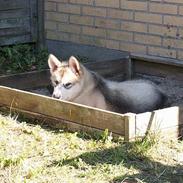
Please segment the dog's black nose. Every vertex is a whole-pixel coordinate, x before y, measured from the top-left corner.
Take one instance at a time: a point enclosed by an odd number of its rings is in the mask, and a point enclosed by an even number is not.
[[[60,97],[54,94],[53,93],[52,97],[57,99],[61,98]]]

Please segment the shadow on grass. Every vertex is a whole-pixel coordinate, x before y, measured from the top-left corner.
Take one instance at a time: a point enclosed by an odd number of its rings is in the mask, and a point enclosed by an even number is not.
[[[122,172],[120,176],[114,177],[111,181],[110,179],[111,183],[126,182],[130,183],[138,182],[138,179],[144,181],[142,182],[159,183],[167,182],[174,183],[183,183],[183,166],[171,166],[162,164],[159,162],[154,161],[144,155],[139,151],[134,149],[136,146],[136,142],[134,143],[122,143],[118,146],[114,148],[103,149],[91,152],[87,152],[73,158],[56,161],[52,162],[51,166],[65,166],[69,165],[77,169],[79,168],[78,164],[80,160],[81,160],[88,165],[90,165],[93,167],[106,164],[111,165],[116,165],[123,166],[128,169],[129,169],[129,173],[126,174]],[[87,133],[77,133],[78,137],[85,139],[89,139],[100,140],[100,136],[96,135],[92,136]],[[65,133],[70,131],[61,131],[57,129],[50,128],[49,126],[45,125],[44,120],[43,123],[39,125],[49,131],[51,131],[54,133]],[[131,176],[130,169],[133,168],[139,172],[138,174],[132,174]],[[37,124],[36,120],[29,120],[28,122],[31,124]],[[20,115],[21,121],[25,120],[28,121],[26,117]]]
[[[94,167],[100,164],[120,165],[125,167],[130,170],[132,168],[136,169],[140,173],[132,175],[128,174],[123,174],[120,176],[113,178],[114,179],[109,181],[112,183],[125,182],[131,183],[138,182],[138,180],[144,180],[140,182],[162,183],[165,182],[178,183],[182,183],[183,181],[183,166],[172,166],[164,165],[158,162],[156,162],[140,154],[134,154],[132,148],[134,144],[132,143],[128,143],[126,144],[122,144],[119,146],[115,148],[106,149],[97,151],[84,153],[74,158],[63,160],[52,162],[52,166],[63,166],[68,165],[78,169],[78,162],[81,160],[87,164],[88,165],[90,165]]]

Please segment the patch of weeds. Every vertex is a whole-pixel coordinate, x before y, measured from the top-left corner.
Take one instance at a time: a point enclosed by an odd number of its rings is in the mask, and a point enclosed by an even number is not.
[[[147,135],[142,139],[138,139],[134,142],[130,143],[127,143],[127,148],[128,154],[132,157],[142,157],[146,156],[146,155],[157,143],[159,139],[159,135],[158,134],[154,134],[150,133]]]
[[[81,131],[76,133],[77,135],[77,137],[87,140],[102,141],[100,142],[106,143],[107,141],[109,142],[113,140],[114,140],[112,134],[113,133],[110,133],[108,129],[104,129],[106,130],[99,132],[100,131],[96,131],[91,133],[88,132],[88,133]]]
[[[25,125],[23,125],[24,127],[22,130],[23,133],[31,135],[36,139],[34,140],[41,141],[42,139],[40,132],[41,130],[40,131],[40,126],[35,126],[33,129],[29,127],[29,128]]]
[[[47,64],[48,52],[46,49],[38,50],[40,51],[36,52],[33,45],[29,44],[16,44],[18,45],[0,47],[0,61],[1,59],[0,66],[0,74],[20,73],[21,72],[30,71],[39,70],[47,68]]]
[[[2,157],[4,156],[0,157],[0,167],[3,168],[11,166],[16,166],[22,162],[22,157]]]
[[[43,168],[41,167],[37,167],[39,168],[31,167],[33,168],[29,168],[29,170],[27,170],[24,176],[24,178],[30,180],[28,179],[32,179],[40,174],[43,170]]]
[[[112,134],[111,132],[110,134],[108,129],[105,129],[101,135],[101,138],[102,142],[105,142],[103,143],[107,142],[111,142],[112,138],[113,140]]]

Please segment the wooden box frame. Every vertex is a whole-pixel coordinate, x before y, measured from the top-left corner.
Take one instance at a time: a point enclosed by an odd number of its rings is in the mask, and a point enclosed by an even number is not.
[[[161,133],[165,135],[178,137],[182,133],[183,119],[182,107],[176,106],[154,111],[138,114],[131,113],[121,114],[103,110],[69,102],[63,101],[49,97],[25,91],[30,88],[45,86],[49,84],[49,70],[44,70],[46,71],[24,73],[10,76],[0,76],[0,107],[8,107],[11,111],[14,110],[21,112],[29,116],[40,119],[52,127],[56,128],[65,127],[74,131],[82,130],[87,131],[102,131],[107,129],[115,135],[123,136],[125,141],[129,141],[145,135],[149,131]],[[173,72],[165,68],[170,66],[174,70],[175,70],[174,66],[180,69],[181,67],[174,62],[162,63],[149,58],[145,59],[138,56],[132,56],[132,59],[123,59],[108,61],[103,61],[104,63],[100,62],[100,64],[90,63],[85,64],[88,68],[96,71],[105,76],[108,76],[121,75],[126,78],[130,78],[138,72],[145,71],[141,68],[151,65],[151,74],[157,74],[155,68],[161,66],[163,73],[167,74]]]

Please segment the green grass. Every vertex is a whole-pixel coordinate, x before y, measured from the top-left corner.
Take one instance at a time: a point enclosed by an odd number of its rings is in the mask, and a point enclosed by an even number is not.
[[[48,51],[45,49],[40,50],[36,52],[34,46],[30,44],[19,44],[17,45],[0,47],[0,75],[5,74],[17,73],[29,71],[39,70],[47,68]]]
[[[47,49],[43,49],[38,51],[36,51],[33,44],[16,44],[18,45],[6,46],[0,47],[0,75],[12,74],[17,73],[25,72],[29,71],[40,70],[48,68],[47,59],[48,61],[48,54],[49,54]],[[88,61],[89,59],[86,57],[81,56],[77,55],[76,57],[78,58],[80,62],[84,63]],[[66,61],[68,59],[67,57]]]
[[[46,127],[28,123],[23,120],[6,116],[0,115],[0,182],[13,183],[44,183],[49,182],[60,183],[91,183],[89,182],[98,183],[106,182],[110,183],[115,182],[148,182],[152,183],[157,182],[161,183],[166,182],[171,182],[176,183],[183,182],[183,163],[181,159],[183,155],[183,142],[171,139],[158,139],[158,137],[150,135],[142,141],[140,140],[133,143],[124,143],[121,138],[113,140],[112,137],[107,130],[102,134],[90,134],[78,132],[72,133],[65,130],[54,130]]]

